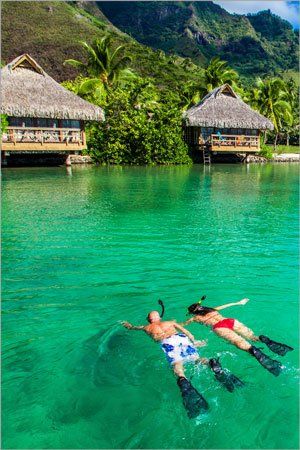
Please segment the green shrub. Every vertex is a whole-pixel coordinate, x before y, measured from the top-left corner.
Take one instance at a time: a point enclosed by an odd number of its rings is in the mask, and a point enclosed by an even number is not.
[[[263,141],[263,138],[261,137],[260,141],[260,145],[261,151],[260,149],[259,155],[264,157],[269,160],[273,158],[273,150],[270,146],[266,145]]]
[[[95,161],[104,164],[128,164],[145,165],[168,164],[184,164],[191,163],[188,153],[188,149],[183,140],[181,122],[181,112],[177,105],[167,101],[162,102],[149,99],[149,84],[142,79],[124,89],[119,88],[112,91],[108,97],[105,109],[106,121],[100,124],[93,124],[88,131],[88,145],[89,153]],[[158,98],[153,93],[155,99]]]
[[[0,135],[1,137],[3,133],[7,131],[8,123],[7,115],[3,114],[0,114]]]

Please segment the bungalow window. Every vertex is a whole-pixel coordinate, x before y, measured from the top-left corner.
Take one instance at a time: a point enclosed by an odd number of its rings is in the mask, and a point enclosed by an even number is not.
[[[46,128],[57,128],[58,126],[58,120],[54,119],[38,118],[37,117],[35,126],[37,127]]]
[[[213,135],[214,130],[213,128],[205,127],[204,126],[201,130],[202,135],[204,140],[206,141],[210,136],[212,133]]]
[[[79,120],[75,120],[65,119],[61,121],[62,123],[62,127],[65,128],[74,128],[79,129],[80,127],[80,122]]]
[[[22,126],[22,118],[14,117],[8,117],[8,120],[9,126],[13,126],[18,127]]]
[[[193,127],[193,142],[194,144],[198,144],[199,138],[199,128],[195,127]]]
[[[10,126],[19,127],[32,127],[33,125],[33,120],[32,118],[18,117],[9,117],[8,120]]]

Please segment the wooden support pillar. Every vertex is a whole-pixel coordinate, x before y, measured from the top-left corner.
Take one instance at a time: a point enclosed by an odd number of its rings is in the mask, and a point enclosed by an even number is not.
[[[70,154],[68,154],[65,162],[66,166],[69,167],[71,166],[71,161]]]
[[[2,151],[1,154],[1,165],[3,166],[7,166],[7,153],[4,151]]]

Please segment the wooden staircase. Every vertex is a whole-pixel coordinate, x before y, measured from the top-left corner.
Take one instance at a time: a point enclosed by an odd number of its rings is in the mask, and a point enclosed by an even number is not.
[[[208,164],[209,166],[211,163],[211,153],[208,149],[204,149],[203,152],[203,161],[204,165]]]

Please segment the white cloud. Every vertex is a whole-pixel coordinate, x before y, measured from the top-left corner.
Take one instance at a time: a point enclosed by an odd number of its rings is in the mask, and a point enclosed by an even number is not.
[[[214,3],[218,4],[229,12],[234,13],[240,14],[255,13],[259,11],[269,9],[275,14],[276,14],[292,23],[295,26],[299,25],[299,10],[297,6],[296,2],[278,1],[270,0],[260,1],[242,0],[244,1],[236,0],[225,0],[221,1],[214,1]]]

